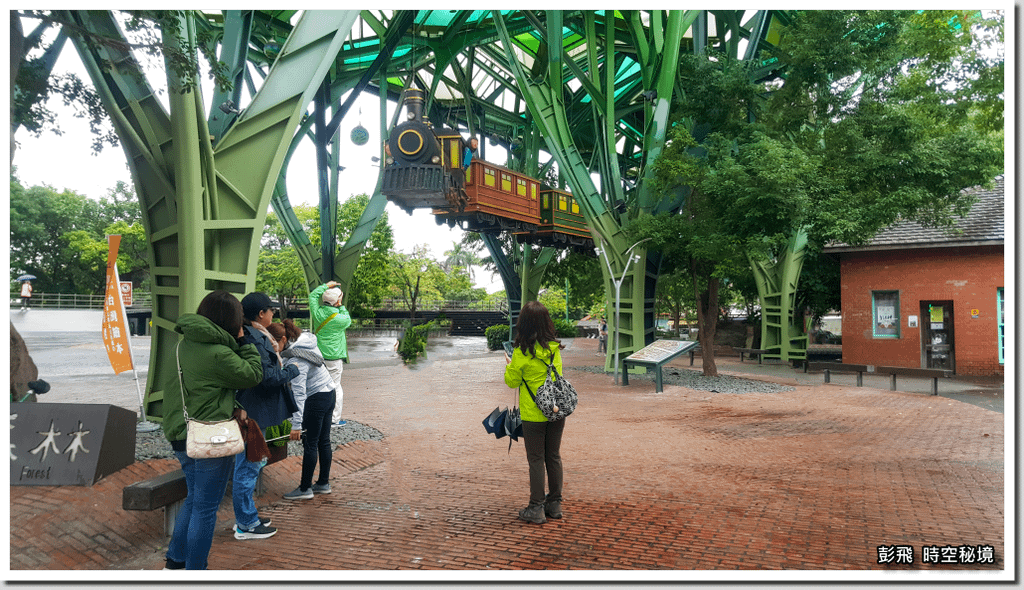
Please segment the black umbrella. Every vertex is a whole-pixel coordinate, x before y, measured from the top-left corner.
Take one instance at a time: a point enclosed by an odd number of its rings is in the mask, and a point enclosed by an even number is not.
[[[19,281],[26,281],[35,280],[36,276],[29,274],[24,274],[19,276],[16,280]]]

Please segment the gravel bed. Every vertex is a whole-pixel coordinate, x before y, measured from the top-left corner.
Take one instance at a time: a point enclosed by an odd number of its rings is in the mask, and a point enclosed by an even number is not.
[[[148,433],[136,433],[136,461],[161,458],[173,458],[174,454],[161,429]],[[348,419],[345,426],[331,428],[331,443],[336,446],[357,440],[381,440],[385,436],[376,429]],[[288,441],[289,456],[302,456],[302,446],[301,441]]]
[[[701,371],[671,368],[664,368],[662,375],[663,384],[680,386],[692,389],[720,393],[740,394],[751,393],[776,393],[792,391],[796,388],[768,382],[725,375],[714,377],[704,376]],[[637,379],[651,381],[655,381],[655,374],[653,370],[645,374],[629,374],[630,381]],[[577,366],[570,369],[594,373],[605,373],[603,367],[591,366]]]

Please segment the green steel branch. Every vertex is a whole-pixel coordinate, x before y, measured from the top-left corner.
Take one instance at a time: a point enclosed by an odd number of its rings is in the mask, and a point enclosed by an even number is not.
[[[220,61],[226,64],[229,72],[228,76],[232,82],[231,88],[225,89],[215,88],[212,100],[208,123],[211,133],[217,139],[221,138],[238,113],[220,109],[229,101],[237,108],[240,102],[242,88],[248,56],[248,46],[252,29],[253,11],[242,11],[230,10],[225,12],[221,54]]]
[[[798,321],[795,308],[797,286],[806,252],[807,232],[802,228],[795,231],[788,241],[784,250],[778,254],[774,262],[756,260],[748,254],[748,258],[754,273],[762,311],[761,349],[769,350],[764,356],[785,361],[806,359],[807,341],[802,320]]]

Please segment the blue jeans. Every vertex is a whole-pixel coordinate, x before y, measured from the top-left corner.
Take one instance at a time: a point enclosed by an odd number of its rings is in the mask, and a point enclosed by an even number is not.
[[[332,451],[330,437],[332,422],[332,414],[335,404],[335,391],[314,393],[305,400],[302,419],[303,439],[303,457],[300,484],[301,489],[306,490],[311,488],[313,475],[319,457],[320,470],[317,485],[328,484],[332,457]]]
[[[192,459],[183,451],[174,451],[184,471],[188,493],[177,516],[173,532],[166,555],[168,559],[186,563],[186,569],[206,569],[217,519],[217,512],[221,501],[225,493],[232,463],[236,459],[232,456],[213,459]]]
[[[232,483],[232,498],[236,525],[240,528],[251,529],[260,524],[259,518],[254,499],[254,494],[258,476],[261,470],[267,463],[266,458],[259,462],[251,462],[247,460],[245,452],[234,456],[234,473]]]

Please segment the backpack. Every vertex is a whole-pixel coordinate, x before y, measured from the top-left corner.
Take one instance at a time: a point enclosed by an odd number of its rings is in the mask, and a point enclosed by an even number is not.
[[[546,363],[547,369],[547,376],[543,385],[539,386],[535,395],[525,381],[523,382],[529,394],[544,416],[550,421],[557,421],[563,419],[569,415],[576,409],[578,401],[577,392],[573,387],[553,366],[553,357],[552,362]]]

